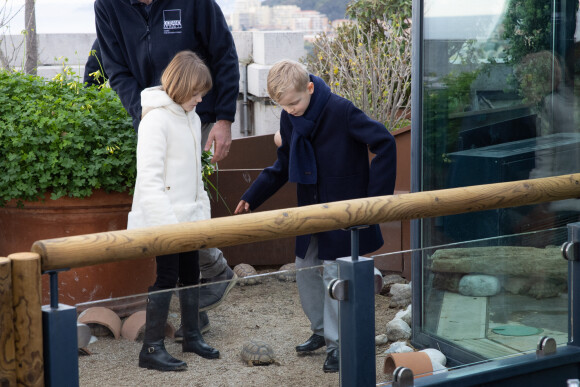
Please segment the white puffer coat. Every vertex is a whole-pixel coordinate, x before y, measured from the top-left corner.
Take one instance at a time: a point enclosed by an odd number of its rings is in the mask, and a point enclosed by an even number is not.
[[[128,217],[128,229],[147,227],[208,219],[210,218],[210,204],[208,196],[204,189],[201,171],[201,121],[195,110],[186,113],[181,106],[172,101],[160,87],[153,87],[142,90],[141,97],[143,111],[148,111],[139,126],[137,152],[137,177],[131,212]]]

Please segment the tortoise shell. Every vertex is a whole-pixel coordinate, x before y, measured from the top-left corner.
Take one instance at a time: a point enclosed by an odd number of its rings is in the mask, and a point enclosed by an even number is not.
[[[286,264],[285,264],[279,268],[279,273],[277,273],[277,277],[280,281],[295,282],[296,282],[296,268],[295,263],[288,263]]]
[[[254,267],[248,264],[243,263],[235,266],[233,270],[238,277],[237,283],[240,285],[252,285],[262,282],[257,278],[251,278],[258,274]]]
[[[272,348],[266,343],[262,341],[258,340],[250,340],[244,344],[241,352],[241,356],[244,362],[246,362],[249,366],[264,365],[275,364],[279,365],[279,362],[275,358],[274,352]]]

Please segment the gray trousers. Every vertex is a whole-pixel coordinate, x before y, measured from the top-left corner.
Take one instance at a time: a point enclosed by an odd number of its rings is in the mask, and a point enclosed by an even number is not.
[[[318,258],[318,242],[317,237],[312,236],[304,259],[296,257],[297,281],[297,285],[301,303],[304,312],[310,321],[313,333],[324,336],[328,352],[334,349],[338,349],[338,301],[331,299],[326,289],[332,279],[338,278],[338,269],[337,264],[333,261],[323,261]],[[323,265],[323,271],[312,267]],[[308,270],[297,270],[308,268]]]
[[[202,278],[211,278],[216,276],[223,272],[228,266],[227,262],[221,250],[214,248],[205,249],[199,250],[199,264]],[[203,123],[201,129],[202,135],[201,144],[202,152],[208,137],[209,133],[214,123]]]

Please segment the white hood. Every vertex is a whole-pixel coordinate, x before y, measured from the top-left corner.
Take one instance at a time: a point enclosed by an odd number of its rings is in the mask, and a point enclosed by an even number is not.
[[[141,102],[142,108],[145,113],[153,109],[165,107],[177,114],[186,114],[182,107],[174,102],[160,86],[145,88],[141,93]]]

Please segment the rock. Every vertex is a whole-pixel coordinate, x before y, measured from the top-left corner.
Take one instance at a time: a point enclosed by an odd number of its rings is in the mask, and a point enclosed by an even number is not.
[[[448,369],[444,366],[432,360],[432,366],[434,375],[435,374],[448,371],[446,370]]]
[[[460,281],[458,290],[460,294],[465,296],[482,297],[487,297],[496,295],[501,290],[500,282],[497,277],[488,275],[464,275]]]
[[[382,345],[387,343],[388,341],[388,336],[385,334],[380,334],[375,337],[375,345]]]
[[[397,308],[406,307],[411,304],[412,300],[411,284],[393,284],[390,289],[391,299],[389,307],[394,308],[399,307]]]
[[[409,282],[398,274],[388,274],[383,277],[383,287],[380,293],[380,294],[384,295],[388,295],[390,292],[391,286],[394,284],[406,284]]]
[[[393,353],[399,353],[414,352],[413,348],[409,347],[406,342],[402,341],[399,341],[392,343],[387,350],[385,350],[384,354]]]
[[[443,353],[438,350],[432,348],[428,348],[420,351],[421,352],[425,352],[430,358],[434,364],[436,363],[442,366],[446,366],[446,357]]]
[[[401,319],[406,322],[410,327],[412,323],[412,305],[408,305],[406,309],[405,310],[401,310],[395,314],[395,319],[397,318]]]
[[[407,323],[400,319],[394,319],[387,324],[386,329],[386,333],[390,341],[408,340],[411,336],[411,328]]]

